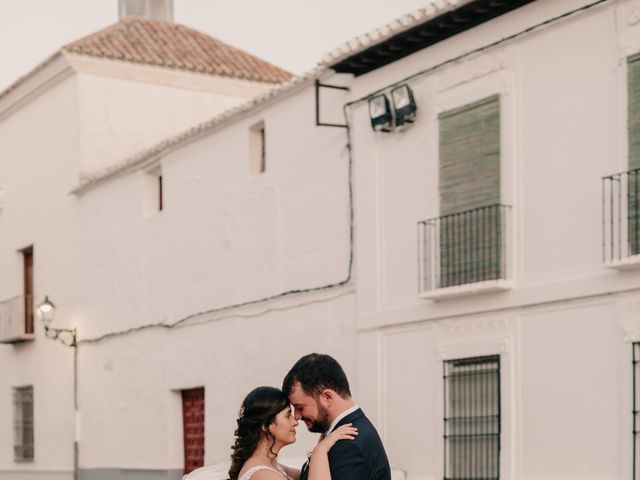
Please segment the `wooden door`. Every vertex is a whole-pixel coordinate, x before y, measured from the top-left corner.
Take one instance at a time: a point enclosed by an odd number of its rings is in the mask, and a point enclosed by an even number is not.
[[[184,473],[187,474],[196,469],[204,465],[204,409],[205,405],[204,388],[202,387],[182,391],[183,415],[184,447]]]
[[[34,316],[33,293],[34,292],[33,285],[33,248],[29,248],[23,251],[24,289],[25,333],[30,334],[34,333]]]

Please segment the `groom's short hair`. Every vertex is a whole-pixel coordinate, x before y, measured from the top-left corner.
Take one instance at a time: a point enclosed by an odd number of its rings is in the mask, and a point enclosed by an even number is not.
[[[288,395],[297,381],[304,391],[309,394],[316,395],[320,394],[323,390],[328,389],[334,390],[337,394],[346,399],[351,396],[350,388],[346,375],[338,362],[330,356],[325,354],[311,353],[300,358],[294,365],[285,377],[283,381],[283,392]]]

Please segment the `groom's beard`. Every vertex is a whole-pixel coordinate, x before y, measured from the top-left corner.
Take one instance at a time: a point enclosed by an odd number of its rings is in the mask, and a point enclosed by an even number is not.
[[[330,426],[329,415],[327,411],[323,406],[316,402],[318,413],[318,418],[314,421],[308,426],[308,431],[316,433],[323,433],[327,431]]]

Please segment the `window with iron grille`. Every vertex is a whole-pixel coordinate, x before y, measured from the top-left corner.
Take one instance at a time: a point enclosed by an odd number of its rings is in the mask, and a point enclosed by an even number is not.
[[[633,432],[633,476],[634,480],[638,480],[640,477],[639,467],[640,459],[640,440],[638,436],[640,433],[640,420],[638,417],[640,410],[640,396],[638,393],[638,389],[640,385],[640,343],[637,342],[633,344],[633,360],[632,364],[633,370],[633,424],[632,428]]]
[[[444,480],[498,480],[500,476],[500,451],[501,429],[500,404],[500,357],[496,355],[444,361],[444,392],[445,402],[444,425]]]
[[[33,386],[15,387],[13,391],[14,419],[14,460],[17,462],[27,462],[34,460],[34,436],[33,432],[34,428],[33,421]]]

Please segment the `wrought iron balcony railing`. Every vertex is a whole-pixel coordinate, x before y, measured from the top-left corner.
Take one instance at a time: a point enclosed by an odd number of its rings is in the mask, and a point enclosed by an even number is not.
[[[603,260],[607,263],[623,262],[631,257],[640,254],[640,168],[603,177],[602,191],[603,201]]]
[[[496,204],[457,213],[450,214],[423,221],[418,223],[419,277],[419,293],[433,292],[440,289],[484,282],[495,282],[507,279],[507,271],[508,223],[511,206]]]
[[[34,312],[32,295],[24,295],[11,298],[0,302],[0,343],[16,343],[35,339],[34,332]]]

